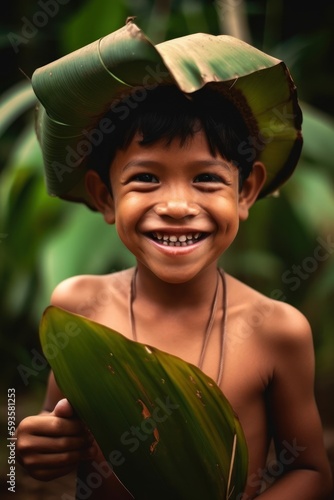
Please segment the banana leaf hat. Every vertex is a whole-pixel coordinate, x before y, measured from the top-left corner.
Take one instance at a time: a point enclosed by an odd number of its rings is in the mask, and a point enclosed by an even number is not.
[[[296,88],[289,71],[284,62],[269,55],[236,38],[229,36],[198,33],[173,39],[154,45],[130,17],[122,28],[96,41],[38,69],[32,74],[32,87],[38,99],[36,123],[36,132],[42,151],[48,194],[67,200],[81,202],[94,209],[85,188],[84,179],[88,158],[94,146],[107,133],[112,140],[112,123],[104,117],[114,102],[130,93],[134,99],[143,99],[147,90],[155,86],[174,83],[187,96],[211,82],[220,87],[226,97],[234,103],[242,114],[258,153],[257,159],[263,162],[267,171],[267,179],[259,197],[273,193],[286,181],[295,169],[302,147],[302,136],[301,131],[302,115],[298,102]]]

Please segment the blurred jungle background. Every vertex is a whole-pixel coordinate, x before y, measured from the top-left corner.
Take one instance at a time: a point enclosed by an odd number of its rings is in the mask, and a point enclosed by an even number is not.
[[[107,229],[102,218],[85,208],[49,197],[45,190],[40,154],[33,127],[35,100],[28,81],[35,69],[124,25],[127,16],[137,16],[136,22],[155,43],[198,31],[216,34],[232,34],[285,61],[290,69],[298,89],[304,116],[304,150],[296,172],[278,196],[265,199],[256,204],[248,221],[243,224],[235,243],[222,262],[227,270],[265,294],[292,304],[306,315],[313,327],[316,358],[316,394],[324,427],[324,437],[330,458],[334,463],[334,313],[334,76],[332,60],[334,47],[334,3],[321,0],[307,5],[302,0],[111,0],[15,0],[6,4],[6,13],[2,11],[0,23],[1,59],[0,97],[1,101],[0,130],[0,266],[1,436],[7,436],[7,388],[15,387],[17,420],[38,411],[42,402],[48,370],[42,357],[38,337],[39,321],[54,286],[66,277],[84,273],[107,273],[133,265],[133,259],[119,241],[113,228]],[[53,486],[37,486],[34,481],[23,477],[17,466],[18,481],[25,481],[23,497],[17,484],[19,498],[61,498]],[[0,498],[6,498],[7,449],[3,445],[0,451],[2,488]]]

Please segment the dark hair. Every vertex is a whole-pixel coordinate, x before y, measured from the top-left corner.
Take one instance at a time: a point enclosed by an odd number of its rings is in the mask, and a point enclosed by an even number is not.
[[[250,133],[241,114],[234,104],[219,91],[211,88],[210,84],[191,94],[185,94],[173,85],[158,86],[151,90],[145,90],[144,98],[140,102],[132,100],[130,105],[126,98],[115,103],[105,116],[115,125],[112,133],[105,136],[99,145],[95,147],[88,161],[88,168],[97,171],[104,183],[111,189],[109,178],[109,169],[117,150],[126,148],[138,131],[142,136],[140,144],[144,146],[155,142],[164,139],[167,146],[173,139],[178,138],[181,146],[198,131],[202,129],[206,135],[211,155],[216,156],[218,152],[223,158],[234,163],[239,170],[239,189],[252,170],[252,163],[241,150],[241,145],[248,140]]]

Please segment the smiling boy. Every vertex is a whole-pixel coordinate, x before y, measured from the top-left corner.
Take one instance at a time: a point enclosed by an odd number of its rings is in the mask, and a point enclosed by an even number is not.
[[[130,113],[127,120],[119,120],[113,136],[105,139],[89,157],[85,177],[85,186],[90,205],[102,214],[107,224],[115,224],[119,237],[136,258],[136,268],[102,276],[87,275],[70,278],[58,286],[52,296],[51,303],[75,313],[83,313],[83,304],[91,304],[101,291],[107,291],[108,299],[95,308],[86,309],[86,316],[119,332],[127,337],[176,355],[199,367],[218,384],[239,417],[247,442],[249,454],[249,472],[243,500],[259,497],[264,500],[312,500],[328,498],[331,487],[331,474],[323,443],[321,424],[313,394],[314,356],[310,326],[302,314],[287,304],[269,299],[218,268],[218,261],[237,235],[240,223],[246,219],[250,208],[263,192],[268,181],[268,169],[258,154],[255,160],[240,147],[253,137],[246,114],[213,83],[187,96],[175,85],[165,84],[149,90],[144,100]],[[103,480],[99,487],[91,489],[90,499],[133,498],[118,481],[82,423],[75,417],[69,404],[63,397],[51,373],[42,414],[24,419],[19,426],[17,447],[21,462],[33,477],[43,480],[59,477],[78,467],[79,490],[93,471],[100,470]],[[271,440],[274,444],[277,462],[265,468]],[[249,335],[243,335],[242,328],[246,324],[251,326]]]

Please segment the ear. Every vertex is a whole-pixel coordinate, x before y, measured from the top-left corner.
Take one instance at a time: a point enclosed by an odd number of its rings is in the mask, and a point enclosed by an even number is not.
[[[86,189],[90,196],[93,201],[96,208],[103,216],[105,220],[108,224],[112,224],[115,222],[115,218],[114,201],[107,187],[98,174],[98,173],[92,170],[88,170],[85,176],[85,185]]]
[[[265,182],[266,178],[266,171],[265,167],[263,163],[256,161],[253,165],[252,171],[246,180],[244,181],[242,189],[239,195],[239,220],[245,220],[248,218],[249,210],[256,200]]]

